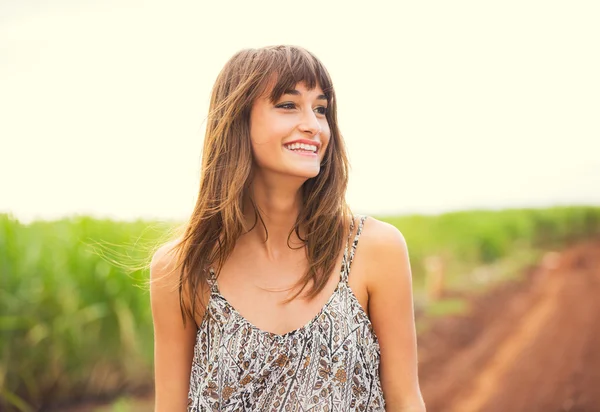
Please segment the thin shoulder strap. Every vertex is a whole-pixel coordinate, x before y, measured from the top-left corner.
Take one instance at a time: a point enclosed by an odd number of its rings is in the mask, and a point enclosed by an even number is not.
[[[342,274],[342,280],[347,283],[349,278],[350,268],[355,254],[359,238],[362,232],[363,226],[366,219],[368,215],[358,215],[359,221],[357,231],[352,243],[351,249],[349,251],[349,241],[353,231],[354,227],[354,216],[352,219],[350,230],[350,234],[348,238],[345,250],[343,260],[345,269]]]
[[[216,275],[213,268],[211,266],[208,270],[208,272],[207,281],[210,287],[212,293],[219,293],[216,279]]]

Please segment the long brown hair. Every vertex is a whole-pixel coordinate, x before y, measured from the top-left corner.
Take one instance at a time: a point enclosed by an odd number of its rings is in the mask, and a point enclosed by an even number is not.
[[[310,52],[298,46],[272,46],[262,48],[241,50],[231,57],[219,74],[212,91],[203,150],[199,194],[193,211],[180,238],[173,249],[177,251],[177,268],[181,268],[179,282],[180,302],[183,314],[187,313],[193,319],[203,289],[207,284],[208,269],[214,265],[217,273],[233,250],[239,236],[253,228],[259,220],[266,229],[260,213],[252,201],[256,219],[255,225],[251,228],[246,227],[243,212],[243,200],[253,176],[253,160],[251,147],[249,117],[252,105],[271,85],[270,100],[276,102],[286,90],[293,89],[298,82],[304,82],[308,90],[320,85],[328,101],[327,119],[331,133],[318,176],[308,179],[301,188],[303,204],[288,240],[294,231],[306,246],[309,268],[294,287],[299,289],[287,302],[301,294],[312,278],[314,282],[306,296],[313,298],[324,288],[337,260],[338,255],[345,242],[352,213],[345,200],[349,167],[345,144],[338,128],[335,93],[329,74],[321,62]],[[301,239],[300,232],[301,225],[307,239]],[[192,301],[185,303],[184,295]]]

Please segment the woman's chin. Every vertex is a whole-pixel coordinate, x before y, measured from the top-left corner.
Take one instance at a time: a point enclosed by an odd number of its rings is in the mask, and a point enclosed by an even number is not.
[[[294,170],[291,174],[301,178],[310,179],[315,177],[319,174],[320,170],[320,167],[311,168],[307,168],[305,167],[301,169]]]

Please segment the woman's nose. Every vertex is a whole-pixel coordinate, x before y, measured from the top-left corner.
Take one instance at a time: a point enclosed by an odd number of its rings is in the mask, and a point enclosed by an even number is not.
[[[301,121],[300,128],[302,132],[309,133],[312,137],[321,131],[321,127],[318,119],[315,113],[311,110],[307,110],[304,114]]]

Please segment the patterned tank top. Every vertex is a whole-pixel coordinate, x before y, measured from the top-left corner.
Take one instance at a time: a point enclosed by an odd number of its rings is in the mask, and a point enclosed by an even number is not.
[[[220,293],[212,269],[209,278],[211,294],[203,320],[197,333],[191,372],[187,412],[214,411],[289,411],[339,412],[358,411],[384,411],[384,401],[379,375],[380,351],[378,340],[368,317],[347,283],[351,265],[366,216],[360,216],[359,224],[349,252],[350,235],[346,243],[338,285],[327,302],[316,316],[304,326],[281,335],[259,329],[244,318]],[[350,234],[355,228],[352,220]]]

